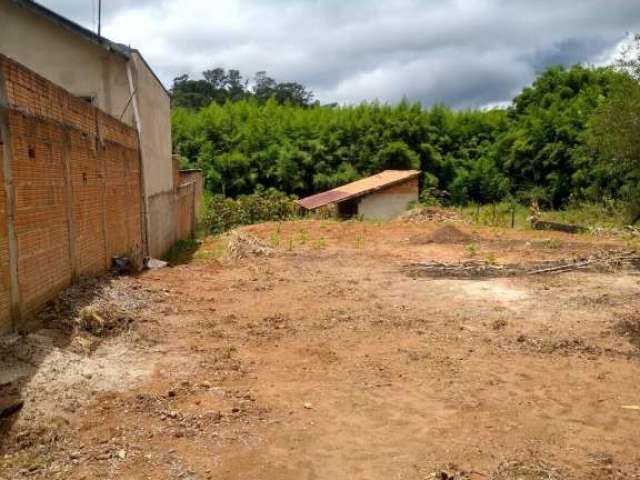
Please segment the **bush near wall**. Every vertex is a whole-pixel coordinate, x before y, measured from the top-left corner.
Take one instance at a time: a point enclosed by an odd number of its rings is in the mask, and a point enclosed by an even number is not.
[[[290,197],[283,193],[271,189],[247,195],[242,195],[235,199],[229,198],[222,195],[214,195],[206,198],[203,218],[201,219],[208,233],[221,233],[239,226],[268,221],[277,221],[290,219],[299,216],[299,208],[295,201],[295,197]]]

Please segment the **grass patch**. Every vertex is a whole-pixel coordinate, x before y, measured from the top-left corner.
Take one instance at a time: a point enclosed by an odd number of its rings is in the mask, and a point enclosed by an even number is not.
[[[221,258],[225,254],[226,248],[225,242],[219,237],[211,237],[211,239],[202,245],[195,252],[193,256],[194,259],[207,261],[210,260],[216,260]]]
[[[478,254],[479,248],[478,244],[474,243],[470,243],[466,245],[465,246],[465,251],[467,256],[472,258],[476,256]]]
[[[298,241],[300,245],[306,245],[308,242],[310,237],[308,231],[305,229],[299,231],[298,237]]]
[[[630,220],[628,207],[624,204],[617,202],[604,202],[602,203],[580,203],[572,204],[561,210],[553,210],[543,211],[540,219],[544,220],[584,226],[591,230],[604,229],[619,229],[628,225]],[[529,219],[531,215],[528,207],[520,204],[515,205],[508,202],[482,205],[471,205],[464,207],[459,207],[458,210],[463,219],[472,224],[494,227],[508,228],[529,229],[530,225]]]
[[[549,239],[544,239],[542,242],[544,247],[546,248],[553,249],[558,249],[562,247],[564,243],[560,240],[555,238],[547,238]]]
[[[189,262],[194,256],[194,255],[199,248],[202,242],[196,239],[178,240],[166,253],[164,256],[165,260],[174,265],[183,264]]]

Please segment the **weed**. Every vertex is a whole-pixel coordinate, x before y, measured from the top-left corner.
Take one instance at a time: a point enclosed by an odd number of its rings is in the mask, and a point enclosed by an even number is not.
[[[307,231],[307,230],[304,229],[299,232],[298,239],[300,245],[305,245],[309,240],[309,235]]]
[[[500,319],[497,319],[492,322],[492,326],[493,330],[500,330],[504,329],[507,325],[507,321],[502,318],[498,318]]]
[[[563,244],[561,240],[554,238],[550,238],[543,240],[543,244],[545,248],[556,249],[561,248]]]
[[[379,219],[371,219],[366,222],[374,226],[381,226],[386,224],[387,222],[383,220]]]
[[[562,210],[550,210],[542,212],[542,219],[550,221],[581,225],[598,229],[604,229],[619,228],[627,225],[630,219],[629,208],[625,202],[606,200],[599,203],[572,203]],[[459,209],[461,216],[467,221],[480,225],[507,228],[512,227],[524,229],[530,228],[529,218],[531,214],[528,207],[520,203],[506,200],[501,203],[481,205],[470,205]]]
[[[165,260],[172,264],[179,264],[186,263],[191,260],[199,248],[202,242],[196,239],[178,240],[166,253],[164,256]]]
[[[467,256],[471,257],[475,257],[478,253],[479,249],[478,245],[475,243],[470,243],[466,245],[465,244],[465,249]]]
[[[224,347],[223,353],[223,357],[227,359],[231,359],[233,354],[237,349],[234,345],[229,344]]]
[[[213,260],[218,259],[223,256],[226,250],[225,243],[218,237],[214,237],[214,241],[208,241],[204,244],[193,254],[193,258],[199,260]]]
[[[486,254],[484,259],[487,264],[492,265],[494,265],[498,262],[494,253],[491,252]]]
[[[319,238],[314,244],[314,247],[319,250],[321,250],[325,248],[326,246],[326,241],[324,237]]]
[[[271,245],[273,248],[277,248],[280,244],[280,242],[279,227],[278,230],[276,232],[272,232],[270,237]]]

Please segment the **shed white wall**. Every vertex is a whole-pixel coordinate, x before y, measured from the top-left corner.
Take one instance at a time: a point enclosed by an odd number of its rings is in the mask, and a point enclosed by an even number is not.
[[[417,176],[404,181],[390,186],[362,197],[358,204],[358,214],[366,219],[389,220],[395,218],[403,213],[407,208],[410,202],[418,200],[419,189]]]
[[[148,196],[171,191],[175,188],[174,179],[172,152],[170,108],[170,99],[166,91],[146,65],[143,58],[134,50],[131,55],[141,127],[141,148],[145,169],[146,192]]]

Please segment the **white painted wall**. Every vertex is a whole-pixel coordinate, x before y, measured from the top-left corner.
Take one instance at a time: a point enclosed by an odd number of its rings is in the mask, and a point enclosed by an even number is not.
[[[118,118],[127,104],[129,97],[129,90],[125,67],[126,59],[108,51],[100,46],[89,41],[80,35],[45,18],[18,4],[5,0],[0,0],[0,52],[27,67],[77,96],[92,96],[96,98],[95,105],[102,110]],[[133,115],[130,108],[122,120],[131,125],[133,124]]]
[[[134,108],[126,66],[130,66],[140,121],[140,144],[148,206],[149,246],[152,255],[161,255],[176,240],[175,235],[176,228],[172,200],[174,185],[170,114],[170,97],[136,50],[132,50],[129,57],[109,50],[87,38],[82,34],[9,0],[0,0],[0,53],[20,63],[77,96],[90,96],[95,98],[94,104],[100,109],[132,126],[136,126]]]
[[[9,0],[0,0],[0,52],[27,67],[75,95],[95,97],[95,106],[130,125],[135,126],[133,110],[126,68],[127,62],[131,62],[141,121],[141,148],[145,171],[146,192],[148,196],[173,190],[173,177],[171,151],[170,97],[136,51],[132,51],[130,60],[91,41],[82,35]]]
[[[381,191],[364,196],[360,201],[358,205],[358,214],[366,219],[379,220],[389,220],[397,217],[407,210],[408,204],[413,201],[418,201],[417,193],[387,193]]]
[[[160,83],[146,65],[139,53],[134,51],[131,55],[131,60],[141,124],[141,141],[142,157],[145,163],[145,179],[148,196],[174,190],[174,179],[172,153],[170,108],[170,98]]]

